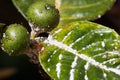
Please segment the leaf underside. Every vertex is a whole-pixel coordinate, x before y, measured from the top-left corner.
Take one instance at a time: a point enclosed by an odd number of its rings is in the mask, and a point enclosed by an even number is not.
[[[43,50],[39,55],[39,59],[42,66],[47,73],[55,80],[119,80],[120,78],[120,37],[114,30],[101,25],[99,25],[95,23],[84,21],[80,21],[78,22],[74,22],[65,26],[66,27],[58,27],[53,30],[50,34],[47,40],[44,41],[42,50]]]

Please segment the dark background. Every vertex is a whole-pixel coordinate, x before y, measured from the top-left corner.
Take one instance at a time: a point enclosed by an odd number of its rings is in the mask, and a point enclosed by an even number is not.
[[[120,0],[116,0],[115,4],[111,7],[111,9],[106,12],[100,19],[95,20],[95,22],[99,23],[100,24],[104,25],[111,28],[115,30],[120,34]]]
[[[29,61],[28,57],[24,55],[14,57],[10,57],[6,54],[2,54],[2,52],[0,52],[0,70],[4,68],[6,68],[15,67],[17,70],[17,72],[13,75],[9,77],[2,79],[3,80],[28,80],[26,79],[31,80],[43,80],[41,76],[38,72],[38,68],[37,65],[35,65]],[[27,22],[17,10],[13,5],[11,1],[12,0],[0,0],[0,21],[1,23],[5,23],[7,25],[14,23],[18,23],[24,25],[30,32],[30,30],[29,26]],[[120,35],[120,0],[116,0],[116,2],[112,8],[108,11],[100,18],[92,22],[95,22],[109,27],[116,30]]]

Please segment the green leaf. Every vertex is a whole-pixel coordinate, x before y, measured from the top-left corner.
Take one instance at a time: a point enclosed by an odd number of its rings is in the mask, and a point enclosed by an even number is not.
[[[98,0],[100,1],[96,0],[44,0],[46,1],[50,3],[51,3],[55,4],[58,9],[59,9],[61,17],[61,19],[63,22],[67,20],[67,22],[71,21],[82,20],[92,20],[97,18],[104,14],[113,4],[116,1],[114,0]],[[26,12],[31,4],[37,1],[43,1],[41,0],[12,0],[17,9],[21,12],[21,13],[26,19]]]
[[[53,30],[48,37],[48,39],[44,41],[42,46],[41,52],[39,55],[39,60],[42,65],[42,66],[47,73],[55,80],[119,80],[120,78],[120,37],[114,30],[98,24],[86,21],[77,21],[79,22],[74,22],[63,27],[58,27]]]
[[[24,17],[25,19],[26,17],[26,12],[31,4],[36,1],[39,1],[37,0],[12,0],[13,3],[18,10]]]
[[[102,15],[112,6],[115,1],[116,0],[56,0],[57,5],[61,14],[61,20],[71,20],[69,21],[78,20],[91,20],[101,17],[101,15]]]

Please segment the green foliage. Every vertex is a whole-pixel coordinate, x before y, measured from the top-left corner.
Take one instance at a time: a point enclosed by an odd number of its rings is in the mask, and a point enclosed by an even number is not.
[[[28,10],[29,6],[35,2],[40,1],[48,2],[52,4],[56,4],[54,5],[59,9],[60,13],[60,18],[61,22],[59,23],[62,25],[67,23],[70,22],[81,20],[92,20],[96,19],[100,17],[112,6],[115,1],[116,0],[98,0],[100,1],[96,0],[12,0],[17,9],[21,12],[24,17],[26,17],[26,11]]]
[[[39,60],[42,66],[47,73],[55,80],[119,80],[120,76],[120,37],[114,30],[98,24],[87,21],[79,21],[82,20],[94,20],[102,16],[106,11],[110,9],[113,4],[114,4],[115,0],[12,0],[15,6],[28,22],[29,23],[33,23],[32,27],[33,26],[40,26],[39,28],[43,29],[44,26],[48,30],[49,30],[48,26],[53,26],[52,29],[53,29],[50,34],[46,40],[42,42],[42,46],[41,51],[39,55]],[[6,30],[5,37],[3,34],[3,37],[2,42],[3,42],[2,46],[5,51],[9,53],[14,52],[12,51],[18,52],[24,48],[22,47],[17,47],[20,46],[26,46],[22,44],[26,44],[28,40],[28,36],[25,31],[25,35],[27,35],[23,37],[22,35],[18,33],[16,37],[17,37],[16,40],[12,40],[13,36],[10,35],[12,31],[18,32],[17,29]],[[60,13],[60,22],[58,27],[54,29],[53,28],[58,24],[58,22],[59,14],[57,14],[53,12],[52,14],[48,12],[44,9],[46,5],[46,2],[56,6]],[[41,17],[40,17],[34,13],[37,8],[39,12],[45,11],[43,16]],[[35,31],[31,26],[31,34],[36,37],[37,31]],[[55,9],[57,13],[59,12],[52,6],[48,6],[53,10]],[[10,39],[6,38],[7,35],[9,35]],[[54,23],[55,24],[50,24],[50,23]],[[37,19],[40,18],[40,20]],[[40,4],[42,5],[37,5]],[[31,38],[34,39],[36,38]]]
[[[120,78],[120,53],[120,37],[114,30],[98,24],[86,21],[78,21],[69,24],[63,27],[58,27],[53,30],[48,37],[48,39],[43,42],[43,47],[41,52],[39,56],[40,63],[41,63],[45,71],[55,80],[119,80]]]
[[[61,13],[61,19],[64,20],[68,20],[68,19],[72,21],[75,20],[92,20],[97,18],[104,14],[113,4],[115,0],[55,0],[60,2],[58,2],[59,4],[59,6],[58,7]]]
[[[74,21],[85,20],[94,20],[100,18],[104,13],[110,9],[113,4],[114,4],[115,0],[56,0],[56,2],[58,6],[58,8],[60,12],[61,17],[60,18],[61,22],[60,20],[60,24],[62,27],[65,23],[66,24],[70,23]]]
[[[24,0],[12,0],[14,5],[15,5],[15,6],[24,17],[26,18],[26,14],[25,16],[27,9],[28,11],[29,6],[35,1],[38,1],[36,0],[26,0],[28,1]]]

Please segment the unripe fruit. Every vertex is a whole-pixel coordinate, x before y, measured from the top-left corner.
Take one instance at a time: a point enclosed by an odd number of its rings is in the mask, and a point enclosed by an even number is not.
[[[49,31],[58,25],[60,16],[59,13],[58,8],[57,10],[53,4],[50,4],[45,1],[44,2],[42,1],[38,1],[34,3],[29,7],[29,8],[26,14],[29,21],[31,23],[36,26],[38,26],[36,27],[44,31]]]
[[[23,52],[21,51],[24,51],[29,45],[30,40],[29,35],[29,33],[26,28],[25,29],[22,25],[16,24],[12,24],[10,25],[9,25],[5,32],[4,34],[3,32],[2,45],[2,49],[10,55],[17,55],[21,53]]]

